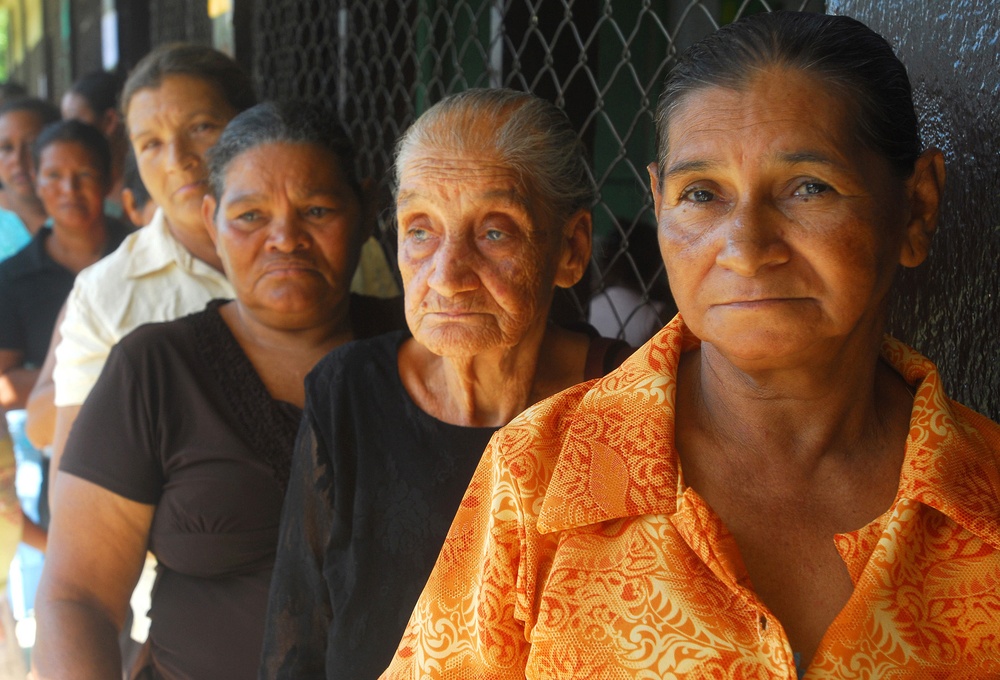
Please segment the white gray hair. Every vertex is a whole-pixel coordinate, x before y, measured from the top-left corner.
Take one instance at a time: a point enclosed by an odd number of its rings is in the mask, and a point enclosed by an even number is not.
[[[581,209],[589,209],[596,200],[596,191],[583,146],[565,113],[553,104],[534,95],[505,88],[477,88],[448,96],[423,113],[400,138],[396,147],[395,173],[398,186],[400,173],[416,150],[433,148],[493,155],[521,178],[522,185],[533,194],[560,224]],[[483,125],[484,120],[494,124]]]

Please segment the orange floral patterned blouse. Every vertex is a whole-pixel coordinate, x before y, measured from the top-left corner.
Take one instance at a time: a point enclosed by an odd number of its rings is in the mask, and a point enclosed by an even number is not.
[[[393,661],[383,678],[530,679],[797,678],[792,650],[780,624],[754,594],[731,536],[704,500],[683,484],[672,442],[676,368],[680,353],[699,344],[678,317],[613,373],[536,404],[495,435],[475,475]],[[827,631],[805,678],[1000,678],[1000,426],[946,398],[934,364],[900,342],[886,338],[882,355],[916,390],[898,493],[889,511],[868,526],[834,538],[855,584],[853,595]]]

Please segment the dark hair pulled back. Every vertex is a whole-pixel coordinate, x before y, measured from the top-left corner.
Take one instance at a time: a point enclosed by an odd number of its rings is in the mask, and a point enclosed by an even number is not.
[[[755,14],[723,27],[691,47],[682,55],[668,76],[657,109],[656,119],[658,159],[662,169],[666,157],[669,123],[672,114],[691,93],[711,85],[739,90],[764,71],[775,67],[797,69],[816,76],[840,92],[854,106],[858,138],[868,148],[884,156],[899,176],[910,177],[922,148],[909,78],[905,68],[885,39],[860,22],[849,17],[800,12],[781,11]]]

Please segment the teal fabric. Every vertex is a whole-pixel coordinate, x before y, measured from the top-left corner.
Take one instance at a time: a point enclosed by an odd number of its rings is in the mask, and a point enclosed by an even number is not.
[[[0,262],[16,253],[31,241],[30,233],[20,218],[15,213],[0,208]]]

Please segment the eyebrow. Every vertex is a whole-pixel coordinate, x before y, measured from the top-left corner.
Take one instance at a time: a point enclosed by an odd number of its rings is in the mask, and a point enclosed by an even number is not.
[[[224,191],[221,198],[225,198],[225,202],[227,205],[231,205],[257,201],[264,197],[263,193],[255,191],[244,191],[226,196]]]
[[[528,211],[530,207],[528,199],[521,193],[513,189],[506,190],[494,190],[488,191],[481,195],[481,198],[497,201]]]
[[[217,120],[221,117],[210,109],[199,109],[183,117],[184,123],[198,117],[203,116]],[[147,134],[152,134],[155,132],[147,128],[143,128],[129,132],[129,139],[132,140]]]
[[[224,189],[223,196],[227,205],[239,204],[267,199],[270,193],[254,190],[239,191],[232,193],[227,193]],[[296,198],[308,200],[318,197],[325,197],[337,200],[343,200],[351,193],[347,190],[329,191],[324,189],[316,188],[312,188],[305,186]]]
[[[820,152],[808,150],[775,154],[776,158],[781,162],[788,165],[793,165],[807,163],[816,163],[826,165],[838,169],[843,167],[841,163],[827,155]],[[679,162],[669,167],[663,175],[663,180],[681,174],[703,172],[719,165],[717,161],[701,160],[688,160]]]
[[[797,151],[799,152],[782,153],[777,155],[778,160],[790,165],[805,163],[817,163],[839,168],[841,164],[829,156],[816,151]]]
[[[681,161],[669,167],[662,178],[665,179],[681,174],[685,174],[693,172],[701,172],[718,165],[718,162],[703,160],[690,160],[686,161]]]

